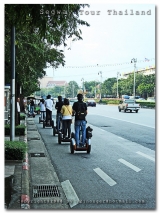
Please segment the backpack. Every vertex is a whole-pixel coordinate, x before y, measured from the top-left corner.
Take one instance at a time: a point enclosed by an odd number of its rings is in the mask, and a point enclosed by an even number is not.
[[[86,113],[85,112],[85,106],[83,102],[82,103],[78,102],[78,109],[76,115],[77,119],[80,120],[85,120]]]

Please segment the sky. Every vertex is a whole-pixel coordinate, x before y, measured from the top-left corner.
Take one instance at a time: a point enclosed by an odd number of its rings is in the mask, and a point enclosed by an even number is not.
[[[123,74],[134,70],[134,63],[131,63],[131,59],[137,59],[136,70],[155,65],[155,28],[155,4],[126,4],[90,3],[90,7],[83,8],[84,12],[80,13],[80,19],[87,21],[90,25],[90,27],[80,26],[83,40],[76,41],[72,42],[71,38],[67,42],[68,45],[65,49],[63,46],[58,48],[64,50],[65,59],[66,63],[64,69],[62,66],[56,69],[50,68],[45,69],[48,76],[53,77],[54,80],[76,81],[80,86],[83,81],[102,81],[102,82],[108,78],[117,77],[117,71],[120,75],[119,78],[123,77]],[[95,15],[91,15],[91,11],[95,11]],[[137,10],[141,14],[139,15],[135,15]],[[141,15],[142,12],[143,10],[146,15]],[[97,73],[102,72],[102,77]],[[150,61],[145,61],[146,57]],[[124,15],[119,15],[120,13]]]

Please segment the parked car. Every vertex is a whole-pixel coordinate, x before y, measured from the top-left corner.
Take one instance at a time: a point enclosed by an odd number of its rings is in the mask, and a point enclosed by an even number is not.
[[[95,100],[91,99],[93,100],[87,100],[86,102],[87,106],[91,106],[94,107],[92,106],[96,107],[96,103]]]
[[[128,99],[131,98],[127,95],[122,95],[122,99]]]

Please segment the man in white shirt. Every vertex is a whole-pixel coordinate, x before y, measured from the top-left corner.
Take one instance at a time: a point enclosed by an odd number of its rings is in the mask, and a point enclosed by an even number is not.
[[[52,117],[52,113],[53,101],[51,99],[51,95],[48,95],[46,100],[45,100],[46,114],[46,124],[48,124],[48,120],[50,120],[50,124],[51,126]]]

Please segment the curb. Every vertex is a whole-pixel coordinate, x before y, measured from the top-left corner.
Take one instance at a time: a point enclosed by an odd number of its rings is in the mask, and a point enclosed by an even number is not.
[[[22,167],[22,187],[21,202],[20,200],[21,205],[21,209],[30,209],[30,202],[29,185],[29,165],[28,154],[26,151],[25,156],[23,160]],[[26,119],[25,117],[25,121],[24,125],[26,126],[24,140],[23,140],[26,144],[27,142],[27,124]]]

